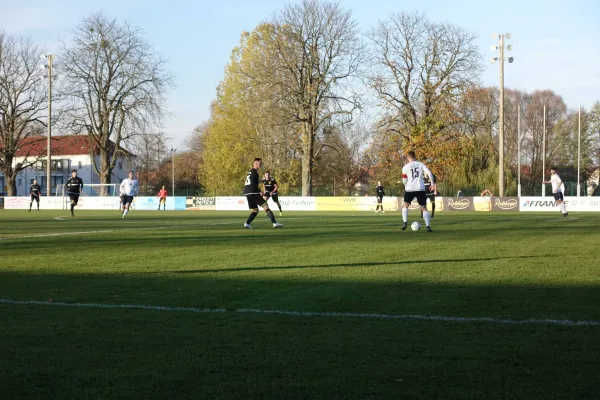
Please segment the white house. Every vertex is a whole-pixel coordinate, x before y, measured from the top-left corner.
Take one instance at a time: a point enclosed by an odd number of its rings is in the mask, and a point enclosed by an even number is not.
[[[86,135],[70,135],[68,136],[56,136],[52,138],[52,156],[51,191],[52,195],[56,194],[57,185],[64,185],[71,174],[71,169],[76,169],[84,184],[84,191],[86,184],[100,184],[100,179],[92,164],[92,153],[98,166],[100,165],[99,153]],[[42,194],[46,195],[47,138],[34,137],[26,140],[17,152],[13,162],[13,167],[18,163],[37,161],[34,165],[23,170],[17,175],[16,184],[16,196],[29,196],[29,188],[35,178],[42,188]],[[128,171],[133,169],[136,156],[124,150],[126,156],[118,156],[111,177],[111,183],[120,183],[127,175]],[[7,196],[6,179],[0,170],[0,196]]]

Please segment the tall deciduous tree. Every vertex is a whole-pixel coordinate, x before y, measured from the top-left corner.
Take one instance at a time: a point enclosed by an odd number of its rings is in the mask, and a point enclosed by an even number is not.
[[[313,179],[313,165],[315,157],[317,138],[325,126],[335,120],[349,121],[352,117],[353,111],[360,106],[359,98],[347,83],[358,74],[363,51],[356,24],[352,19],[350,12],[345,10],[337,3],[329,3],[316,0],[303,0],[300,4],[287,6],[270,20],[262,38],[264,45],[264,58],[257,60],[255,69],[243,71],[251,80],[253,86],[262,85],[273,88],[280,97],[278,102],[287,121],[295,126],[294,134],[299,138],[302,155],[302,195],[312,195]]]
[[[136,135],[156,130],[166,112],[165,94],[172,85],[171,75],[166,71],[164,59],[155,52],[139,30],[127,24],[108,19],[105,15],[98,13],[86,18],[75,28],[73,42],[68,45],[63,43],[60,57],[63,61],[61,69],[64,79],[62,88],[64,93],[71,102],[72,108],[66,118],[70,129],[88,134],[90,139],[99,153],[99,163],[94,156],[94,167],[100,178],[102,183],[110,183],[111,174],[122,146],[128,142]]]
[[[16,191],[15,182],[18,172],[34,164],[41,154],[27,154],[24,160],[15,163],[15,156],[18,150],[33,137],[40,135],[43,130],[45,116],[47,93],[42,74],[39,69],[40,61],[43,51],[39,46],[33,44],[30,39],[9,35],[0,30],[0,168],[4,175],[8,195],[14,195]],[[31,145],[25,148],[31,149]]]
[[[456,105],[469,90],[475,87],[481,69],[480,56],[475,41],[475,35],[459,27],[445,23],[436,23],[429,20],[421,13],[398,13],[381,22],[366,35],[372,43],[370,85],[379,99],[382,117],[379,122],[379,129],[393,137],[386,140],[405,150],[412,147],[432,164],[451,162],[460,132],[453,128],[461,121],[457,116]]]

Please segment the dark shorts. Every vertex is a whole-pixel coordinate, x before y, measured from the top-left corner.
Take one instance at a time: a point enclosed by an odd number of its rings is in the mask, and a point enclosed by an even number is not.
[[[267,201],[259,194],[247,194],[246,197],[248,203],[249,209],[256,209],[259,207],[263,206]]]
[[[77,205],[78,201],[80,195],[78,194],[69,194],[69,198],[71,202],[73,202],[74,205]]]
[[[38,202],[39,204],[39,193],[38,195],[32,194],[30,196],[31,198],[31,202],[35,201],[34,200]]]
[[[130,204],[134,201],[133,200],[134,196],[121,196],[121,202],[123,205]]]
[[[275,203],[276,203],[280,202],[278,200],[278,195],[275,191],[275,193],[271,193],[270,196]]]
[[[408,204],[411,204],[414,199],[416,198],[419,205],[422,206],[426,206],[426,201],[427,197],[425,191],[416,191],[412,192],[405,192],[404,198],[404,202]]]
[[[553,194],[554,195],[554,199],[558,201],[563,201],[564,199],[563,194],[562,192],[558,192]]]
[[[382,202],[384,195],[380,195],[382,196],[377,195],[377,203],[382,203]]]

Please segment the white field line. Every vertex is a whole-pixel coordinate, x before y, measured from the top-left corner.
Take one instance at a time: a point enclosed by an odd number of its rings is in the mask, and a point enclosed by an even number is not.
[[[241,227],[243,224],[238,221],[233,222],[200,223],[191,223],[175,225],[165,225],[150,227],[130,228],[122,229],[98,230],[74,232],[65,232],[42,234],[35,234],[18,236],[4,237],[0,238],[0,241],[34,238],[45,237],[51,237],[73,235],[75,235],[105,233],[130,231],[145,230],[152,230],[178,228],[184,228],[190,226],[211,226],[240,224]],[[289,218],[286,220],[297,219],[299,218]]]
[[[600,321],[592,320],[537,319],[513,319],[486,317],[466,317],[426,315],[367,313],[333,312],[318,312],[251,309],[234,309],[181,307],[121,304],[83,303],[73,303],[42,301],[0,299],[0,304],[13,305],[35,305],[98,309],[136,309],[156,311],[202,313],[225,313],[248,314],[280,315],[302,317],[341,318],[348,318],[390,320],[417,320],[462,323],[487,323],[509,325],[520,325],[524,324],[570,326],[600,326]]]

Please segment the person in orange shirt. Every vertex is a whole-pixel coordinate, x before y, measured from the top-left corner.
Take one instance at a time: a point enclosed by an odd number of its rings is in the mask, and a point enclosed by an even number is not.
[[[158,194],[159,202],[158,210],[160,210],[160,206],[162,203],[163,207],[163,210],[166,210],[166,198],[168,194],[166,189],[164,184]]]

